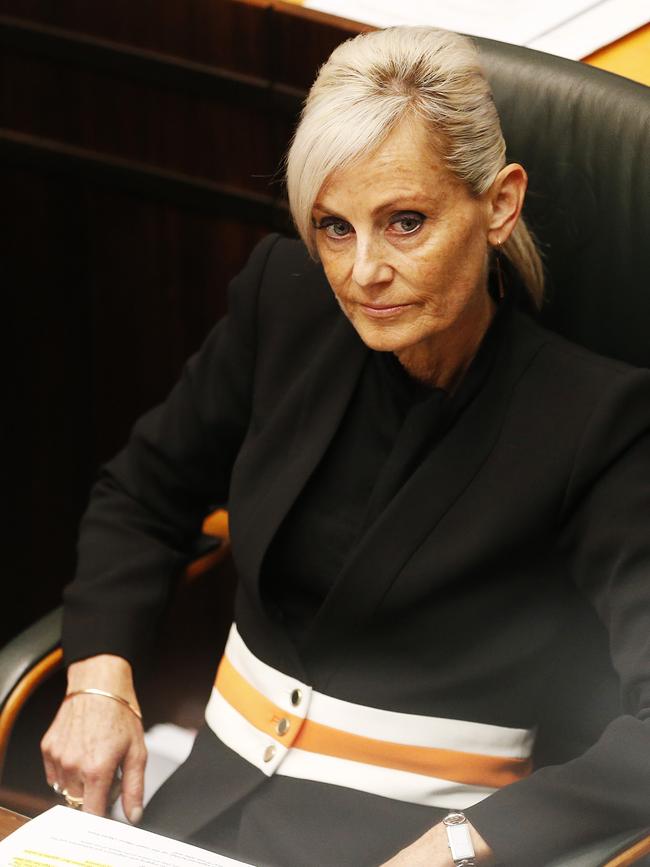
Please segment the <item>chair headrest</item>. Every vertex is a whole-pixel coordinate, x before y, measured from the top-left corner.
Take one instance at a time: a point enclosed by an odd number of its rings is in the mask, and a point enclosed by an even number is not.
[[[650,88],[589,66],[528,49],[477,38],[485,69],[493,89],[511,161],[522,162],[530,177],[525,214],[544,254],[547,276],[547,302],[541,317],[547,325],[597,352],[650,368]]]

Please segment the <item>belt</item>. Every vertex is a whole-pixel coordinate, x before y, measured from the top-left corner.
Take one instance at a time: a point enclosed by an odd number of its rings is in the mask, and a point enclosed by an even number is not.
[[[474,722],[389,711],[348,702],[326,695],[266,664],[249,650],[233,624],[206,711],[206,722],[221,741],[268,776],[275,774],[339,785],[408,802],[451,809],[465,809],[505,785],[529,775],[535,731]]]

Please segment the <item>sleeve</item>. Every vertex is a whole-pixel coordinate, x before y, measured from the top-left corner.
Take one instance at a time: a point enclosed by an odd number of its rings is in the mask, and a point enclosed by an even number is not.
[[[598,741],[583,754],[568,763],[540,768],[525,780],[506,787],[465,812],[495,852],[501,865],[542,865],[581,846],[613,834],[650,825],[650,373],[643,371],[620,372],[614,386],[604,391],[585,428],[566,492],[558,539],[576,585],[587,596],[608,629],[612,660],[620,681],[623,713],[606,727]]]
[[[167,599],[173,579],[186,564],[188,547],[199,533],[204,516],[214,504],[227,502],[231,469],[248,427],[255,369],[257,300],[267,261],[279,236],[270,236],[258,245],[246,266],[229,288],[229,314],[214,327],[199,352],[188,361],[177,384],[164,403],[144,415],[134,426],[127,446],[101,470],[80,528],[76,579],[64,591],[63,647],[67,663],[101,653],[111,653],[135,661],[149,648],[157,618]]]

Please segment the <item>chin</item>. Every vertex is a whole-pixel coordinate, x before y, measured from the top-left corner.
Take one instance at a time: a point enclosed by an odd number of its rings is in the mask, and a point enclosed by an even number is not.
[[[398,335],[387,333],[387,329],[372,328],[366,327],[359,327],[353,321],[353,324],[360,338],[367,347],[375,351],[384,352],[398,352],[406,349],[411,345],[411,341],[400,339]]]

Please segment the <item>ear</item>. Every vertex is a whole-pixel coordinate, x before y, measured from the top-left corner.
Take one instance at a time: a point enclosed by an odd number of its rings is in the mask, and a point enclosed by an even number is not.
[[[514,163],[505,166],[497,175],[488,193],[489,208],[488,213],[488,240],[491,246],[500,246],[507,240],[513,230],[520,215],[528,182],[527,174],[521,165]]]

